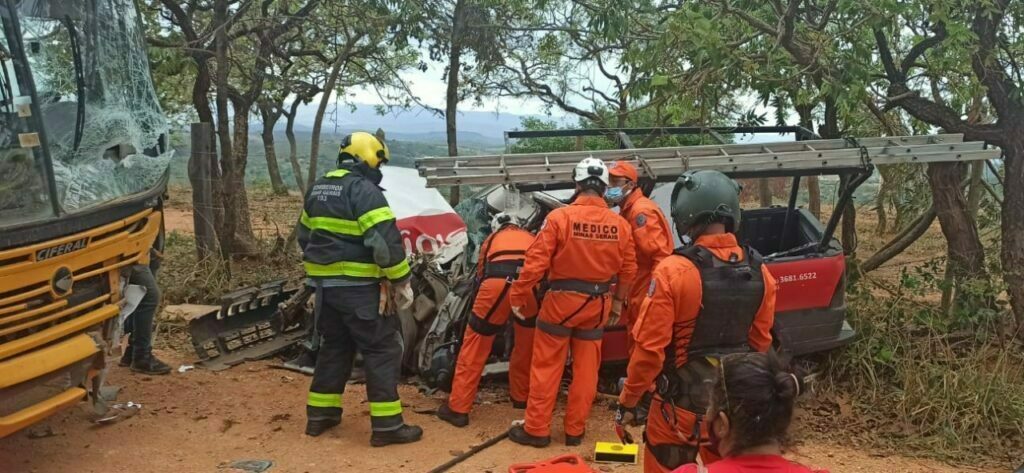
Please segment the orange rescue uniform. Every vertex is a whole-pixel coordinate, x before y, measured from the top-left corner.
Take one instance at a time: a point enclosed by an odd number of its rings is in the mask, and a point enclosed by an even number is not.
[[[565,435],[581,436],[597,389],[602,330],[612,306],[607,287],[616,277],[621,290],[628,290],[636,274],[635,248],[628,223],[609,209],[602,198],[592,195],[579,195],[572,205],[552,211],[548,216],[534,243],[527,252],[526,261],[518,279],[512,286],[511,301],[513,307],[526,307],[534,297],[533,289],[546,274],[550,287],[541,305],[534,341],[525,429],[531,436],[549,437],[551,419],[569,348],[573,354],[572,378],[565,418]]]
[[[622,315],[621,323],[627,327],[628,333],[627,342],[631,351],[633,346],[632,330],[647,292],[654,268],[673,251],[673,240],[671,228],[668,221],[656,203],[647,197],[637,188],[628,195],[620,206],[620,214],[630,225],[636,249],[637,265],[638,269],[626,307]]]
[[[459,353],[448,406],[453,411],[460,414],[468,414],[472,408],[486,361],[490,354],[495,336],[503,329],[511,314],[508,292],[515,273],[525,257],[526,251],[536,239],[531,233],[517,226],[509,225],[492,234],[482,243],[476,276],[480,282],[471,315],[474,319],[466,327],[461,348]],[[529,374],[532,355],[533,329],[521,321],[516,321],[514,328],[515,343],[510,357],[509,370],[510,397],[516,402],[526,402],[529,389]],[[536,314],[536,299],[528,299],[523,313]]]
[[[675,344],[676,367],[682,367],[687,361],[687,349],[701,309],[702,293],[701,271],[687,258],[680,256],[665,258],[657,267],[634,329],[636,345],[629,361],[627,379],[619,398],[620,404],[627,407],[636,406],[644,392],[649,390],[663,369],[668,345]],[[707,440],[707,423],[700,422],[698,437],[693,434],[698,422],[698,414],[672,405],[656,395],[652,403],[646,426],[644,464],[644,473],[659,473],[672,471],[657,461],[651,449],[652,445],[686,445],[693,447],[700,445],[700,454],[706,465],[719,458],[705,447]],[[774,322],[776,283],[766,266],[761,266],[764,288],[762,300],[748,333],[748,344],[751,349],[765,353],[773,342],[770,332]],[[705,248],[718,258],[727,261],[734,255],[741,262],[747,257],[732,233],[699,236],[694,244]]]

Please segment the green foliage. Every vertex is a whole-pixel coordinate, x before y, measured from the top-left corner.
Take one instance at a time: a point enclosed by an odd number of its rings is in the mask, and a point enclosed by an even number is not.
[[[563,152],[576,150],[576,138],[569,138],[553,137],[549,138],[537,138],[521,139],[511,145],[511,152],[519,153]],[[561,128],[557,122],[530,117],[523,117],[521,121],[520,130],[537,131],[555,130]],[[595,150],[615,148],[614,142],[606,137],[583,137],[583,150]]]
[[[904,271],[899,288],[890,296],[873,295],[869,292],[856,293],[850,300],[850,320],[858,329],[860,336],[849,349],[830,357],[829,370],[833,385],[855,398],[860,422],[877,425],[864,440],[879,448],[895,449],[904,454],[915,453],[978,464],[978,452],[984,451],[985,463],[1013,459],[1024,445],[1024,390],[1019,389],[1024,376],[1024,359],[1019,350],[1005,345],[990,314],[981,314],[967,325],[963,319],[940,314],[933,305],[923,304],[911,298],[911,293],[920,293],[937,282],[921,275],[930,274],[942,263],[937,261],[919,271]]]
[[[512,144],[509,150],[513,153],[532,153],[577,151],[577,139],[573,137],[546,137],[521,139]],[[711,138],[704,135],[638,135],[630,137],[635,147],[645,147],[650,148],[695,145],[713,142]],[[598,150],[617,149],[619,145],[615,136],[587,136],[582,138],[582,150]],[[538,131],[556,130],[562,128],[557,122],[533,117],[523,117],[519,130]],[[639,112],[631,115],[630,120],[626,122],[626,127],[653,127],[646,113]],[[596,128],[594,123],[581,119],[577,127],[583,129],[591,129]],[[724,134],[727,139],[732,135]]]

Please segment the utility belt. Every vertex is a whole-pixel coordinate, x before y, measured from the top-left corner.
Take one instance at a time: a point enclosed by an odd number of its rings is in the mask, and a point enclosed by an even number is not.
[[[576,279],[563,279],[550,281],[549,286],[549,290],[575,292],[594,297],[601,296],[609,292],[615,280],[614,278],[607,282],[593,282]]]
[[[509,261],[488,262],[484,264],[483,279],[509,279],[513,280],[517,279],[524,262],[523,260],[507,260]]]
[[[691,353],[684,365],[674,369],[665,367],[658,379],[656,387],[658,393],[663,399],[677,407],[682,408],[700,415],[707,411],[710,400],[710,388],[716,382],[720,372],[718,367],[722,356],[733,353],[750,352],[750,347],[745,345],[741,347],[719,348],[712,354]]]
[[[556,324],[538,320],[537,325],[538,330],[559,337],[569,337],[584,340],[600,340],[603,336],[603,321],[599,320],[598,326],[590,329],[572,328],[565,326],[569,321],[581,312],[588,305],[596,300],[600,299],[602,305],[600,314],[604,313],[605,298],[603,296],[609,292],[614,281],[614,277],[610,282],[598,283],[575,279],[563,279],[549,281],[548,290],[574,292],[588,296],[577,309]]]

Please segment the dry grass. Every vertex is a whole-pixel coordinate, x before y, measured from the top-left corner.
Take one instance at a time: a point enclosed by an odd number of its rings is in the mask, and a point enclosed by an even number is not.
[[[168,232],[163,263],[158,277],[161,284],[165,304],[197,303],[217,303],[221,295],[236,289],[280,279],[296,279],[302,277],[301,262],[296,252],[272,253],[277,237],[286,238],[301,210],[301,199],[297,196],[274,196],[267,189],[255,187],[249,190],[250,210],[261,256],[234,260],[230,264],[215,258],[202,261],[198,260],[190,227],[180,228]],[[165,211],[169,214],[191,212],[190,190],[183,188],[171,188]]]
[[[817,396],[803,405],[805,433],[880,451],[937,458],[963,464],[1016,468],[1024,459],[1024,346],[1007,338],[999,316],[972,314],[942,314],[939,307],[940,288],[922,279],[942,280],[936,261],[946,254],[946,243],[936,222],[919,241],[889,262],[861,279],[859,286],[850,288],[848,320],[858,332],[860,338],[846,349],[830,353],[824,366],[826,375]],[[892,236],[875,234],[876,214],[863,209],[858,214],[859,258],[867,258]]]

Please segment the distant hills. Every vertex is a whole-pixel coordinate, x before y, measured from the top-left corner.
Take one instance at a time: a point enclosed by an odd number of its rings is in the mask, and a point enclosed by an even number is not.
[[[324,136],[337,134],[342,135],[357,130],[375,131],[378,127],[384,130],[389,140],[399,140],[424,143],[446,143],[446,132],[444,118],[420,107],[404,110],[396,110],[380,115],[373,105],[358,104],[353,112],[346,104],[331,104],[325,116],[322,131]],[[468,111],[457,114],[459,144],[484,148],[504,146],[504,132],[520,128],[523,115],[477,111]],[[312,103],[299,106],[295,127],[296,131],[310,132],[313,127],[318,104]],[[262,131],[261,123],[253,121],[251,133],[257,134]],[[282,119],[275,127],[275,131],[283,132],[286,124]]]

